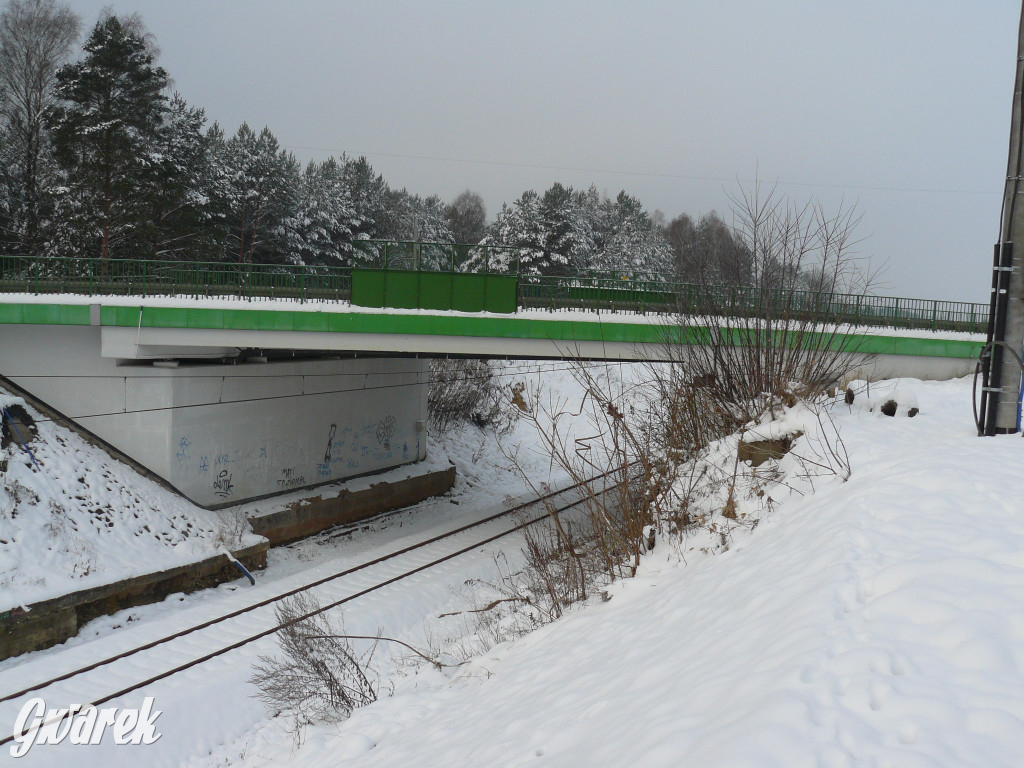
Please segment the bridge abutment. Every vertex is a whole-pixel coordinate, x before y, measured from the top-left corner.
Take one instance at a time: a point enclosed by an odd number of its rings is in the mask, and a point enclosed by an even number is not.
[[[428,362],[412,358],[354,357],[319,357],[307,352],[296,358],[239,356],[232,361],[178,359],[171,361],[146,361],[104,356],[100,326],[0,325],[0,372],[13,383],[127,455],[201,506],[219,507],[291,490],[373,473],[425,458]]]

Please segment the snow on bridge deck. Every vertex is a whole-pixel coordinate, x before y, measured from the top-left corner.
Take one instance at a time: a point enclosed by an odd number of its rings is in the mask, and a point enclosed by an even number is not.
[[[226,357],[245,349],[430,356],[459,355],[499,358],[582,358],[620,360],[657,359],[664,356],[666,335],[673,332],[678,343],[694,340],[667,315],[573,310],[521,310],[514,315],[354,307],[348,303],[266,299],[6,294],[0,302],[0,324],[101,326],[103,356],[130,359],[152,359],[176,357]],[[925,362],[920,378],[944,378],[969,372],[985,338],[978,334],[940,331],[896,329],[877,326],[844,326],[837,331],[855,339],[857,351],[892,361],[914,359]],[[915,375],[915,371],[888,371],[897,375]]]

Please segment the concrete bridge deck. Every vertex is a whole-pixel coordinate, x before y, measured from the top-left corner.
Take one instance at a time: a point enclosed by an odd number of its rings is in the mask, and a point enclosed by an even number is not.
[[[629,361],[664,359],[666,343],[696,343],[696,336],[666,315],[528,310],[511,315],[388,309],[377,310],[336,303],[303,303],[285,300],[256,301],[111,297],[49,297],[6,295],[0,306],[0,325],[89,326],[100,328],[102,357],[130,360],[233,357],[245,349],[430,357],[460,355],[489,358],[576,358]],[[969,372],[984,340],[980,334],[899,330],[865,326],[844,328],[840,335],[860,352],[882,358],[917,358],[937,364],[941,359],[955,376]]]

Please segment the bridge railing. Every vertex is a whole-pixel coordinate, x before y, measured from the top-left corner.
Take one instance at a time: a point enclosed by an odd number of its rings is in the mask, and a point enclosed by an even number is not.
[[[840,324],[882,326],[897,329],[917,329],[985,332],[989,306],[979,303],[791,290],[775,290],[765,291],[743,286],[710,286],[653,279],[633,279],[620,276],[572,276],[560,277],[519,275],[519,306],[524,308],[593,310],[597,311],[653,313],[676,312],[682,315],[702,315],[804,317]]]
[[[822,321],[896,328],[985,332],[989,305],[977,303],[806,291],[758,291],[748,287],[695,285],[656,278],[611,274],[564,276],[518,275],[514,305],[520,308],[571,309],[617,312],[750,315],[754,314],[778,316],[811,313]],[[348,301],[352,294],[352,267],[122,259],[36,258],[0,256],[0,291],[42,294],[66,293],[104,295],[269,298]],[[353,261],[364,268],[399,271],[514,274],[516,250],[509,248],[370,241],[358,244]]]
[[[292,298],[302,300],[348,300],[351,293],[351,267],[150,260],[47,257],[33,258],[0,256],[0,291],[42,294],[66,293],[96,295],[273,298]]]

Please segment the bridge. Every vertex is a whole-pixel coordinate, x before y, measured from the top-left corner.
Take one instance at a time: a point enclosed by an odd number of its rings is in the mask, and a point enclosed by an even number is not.
[[[988,312],[986,304],[792,291],[761,294],[748,288],[695,286],[649,275],[595,274],[554,277],[518,275],[509,250],[400,243],[367,243],[362,264],[342,267],[120,260],[0,258],[0,376],[127,454],[200,504],[213,507],[401,465],[424,458],[429,356],[538,359],[655,360],[664,358],[669,345],[699,343],[701,328],[685,321],[712,308],[732,316],[784,312],[843,327],[838,340],[874,357],[863,377],[950,378],[973,370]]]

